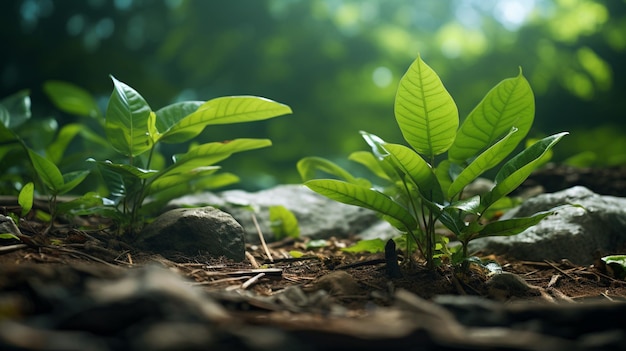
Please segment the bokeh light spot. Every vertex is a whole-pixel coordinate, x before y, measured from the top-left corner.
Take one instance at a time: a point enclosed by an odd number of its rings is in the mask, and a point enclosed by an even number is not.
[[[375,85],[381,88],[385,88],[391,84],[393,76],[391,70],[388,68],[384,66],[380,66],[375,69],[374,70],[372,74],[372,79]]]

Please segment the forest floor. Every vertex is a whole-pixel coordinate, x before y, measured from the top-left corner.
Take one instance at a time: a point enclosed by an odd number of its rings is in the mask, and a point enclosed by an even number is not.
[[[388,306],[393,304],[393,292],[401,288],[427,300],[442,295],[473,295],[507,303],[516,300],[546,302],[626,301],[626,281],[613,277],[600,260],[589,266],[574,265],[566,260],[558,262],[547,261],[531,262],[483,253],[479,255],[483,260],[488,259],[498,263],[504,272],[513,273],[523,280],[514,282],[508,287],[489,285],[489,273],[475,267],[468,275],[461,276],[451,268],[445,265],[432,271],[426,269],[420,258],[400,259],[408,264],[401,265],[402,274],[398,277],[389,277],[384,254],[355,254],[340,250],[355,243],[353,239],[329,239],[323,248],[307,249],[307,239],[292,239],[271,243],[265,246],[248,244],[246,248],[246,260],[240,262],[204,257],[183,257],[173,260],[136,250],[129,244],[123,249],[109,249],[119,243],[104,231],[85,231],[59,226],[42,240],[36,232],[43,230],[43,225],[33,220],[20,223],[20,229],[35,239],[0,247],[0,292],[16,288],[16,282],[27,280],[34,274],[57,277],[69,268],[98,276],[118,275],[122,271],[153,264],[168,268],[186,279],[190,284],[208,292],[242,290],[249,292],[238,302],[240,315],[259,324],[270,313],[280,313],[281,308],[290,309],[289,305],[271,304],[255,297],[270,297],[297,285],[305,293],[325,290],[332,298],[333,306],[341,308],[343,316],[362,316],[374,306]],[[304,254],[297,259],[289,255],[294,250]]]

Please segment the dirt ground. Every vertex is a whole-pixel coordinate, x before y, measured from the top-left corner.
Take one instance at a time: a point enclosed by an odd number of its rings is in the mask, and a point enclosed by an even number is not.
[[[297,287],[305,293],[328,292],[335,307],[340,306],[343,316],[362,316],[374,306],[391,306],[395,292],[402,289],[428,300],[444,295],[463,296],[478,296],[505,303],[517,301],[535,301],[539,303],[600,301],[609,302],[626,302],[626,281],[615,277],[599,259],[590,266],[575,265],[565,260],[558,262],[545,261],[535,262],[512,259],[480,252],[481,259],[497,262],[506,274],[500,274],[497,281],[487,272],[474,265],[469,275],[460,275],[446,265],[429,272],[418,257],[404,258],[400,252],[401,274],[395,277],[389,275],[384,254],[357,254],[340,251],[354,243],[353,239],[329,239],[323,248],[306,249],[307,239],[290,239],[264,245],[248,244],[246,248],[246,260],[239,262],[207,257],[180,257],[174,260],[136,250],[130,245],[121,243],[105,231],[76,229],[59,225],[56,230],[42,237],[43,225],[33,220],[20,223],[20,229],[26,235],[21,242],[4,243],[0,248],[0,293],[16,287],[16,282],[30,279],[34,274],[51,277],[74,285],[74,278],[63,279],[64,272],[79,271],[100,277],[117,275],[125,271],[152,264],[167,268],[181,276],[190,284],[207,292],[234,291],[248,291],[236,301],[238,312],[260,324],[267,323],[267,313],[280,313],[282,308],[292,311],[306,307],[275,304],[269,305],[262,297],[270,297],[284,292],[291,287]],[[0,323],[7,315],[7,305],[0,302]],[[290,253],[299,250],[303,255],[295,259]],[[9,206],[0,207],[4,213],[11,211]],[[564,187],[574,185],[561,180],[560,184]]]

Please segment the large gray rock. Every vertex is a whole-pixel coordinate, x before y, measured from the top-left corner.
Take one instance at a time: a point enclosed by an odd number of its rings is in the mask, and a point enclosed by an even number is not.
[[[245,241],[244,230],[238,222],[230,215],[213,207],[206,207],[173,209],[161,215],[143,229],[140,235],[140,239],[137,244],[138,248],[161,254],[164,257],[174,259],[181,254],[190,257],[201,255],[209,255],[215,257],[223,256],[241,262],[245,256]]]
[[[473,240],[469,246],[471,251],[480,251],[505,255],[519,259],[538,261],[567,259],[574,263],[582,265],[592,264],[596,255],[614,253],[618,250],[626,248],[626,198],[599,195],[582,186],[577,186],[551,194],[542,194],[527,200],[519,207],[506,213],[502,219],[529,216],[541,211],[545,211],[560,205],[573,204],[581,205],[585,209],[572,206],[560,209],[555,215],[547,217],[538,224],[517,235],[508,237],[492,237]]]
[[[271,206],[281,205],[293,212],[297,219],[299,224],[301,236],[316,239],[326,239],[332,236],[340,238],[359,233],[380,220],[375,212],[355,206],[347,205],[331,200],[314,192],[303,185],[280,185],[269,189],[256,192],[248,192],[241,190],[229,190],[214,194],[210,193],[197,194],[183,197],[170,202],[169,206],[177,207],[188,205],[211,205],[231,214],[245,229],[247,242],[254,243],[259,243],[258,232],[252,218],[254,214],[266,241],[272,241],[274,237],[270,227],[269,210]]]

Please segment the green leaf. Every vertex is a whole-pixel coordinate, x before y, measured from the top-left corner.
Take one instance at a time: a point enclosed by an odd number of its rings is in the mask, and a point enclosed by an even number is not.
[[[293,212],[281,205],[269,206],[269,214],[270,226],[277,240],[279,240],[287,237],[294,238],[299,238],[300,234],[300,230],[297,219]]]
[[[23,186],[19,193],[18,198],[18,204],[22,207],[21,214],[22,217],[26,216],[32,208],[34,200],[34,185],[31,181]]]
[[[462,191],[465,187],[486,171],[494,167],[504,159],[508,155],[504,149],[508,146],[507,141],[518,131],[514,126],[506,136],[490,147],[473,160],[456,178],[449,187],[447,195],[450,198]]]
[[[159,172],[156,170],[150,170],[144,169],[130,165],[124,164],[118,164],[107,160],[103,162],[97,160],[97,164],[104,167],[112,170],[117,173],[126,175],[134,178],[141,179],[147,179],[153,176]]]
[[[518,144],[527,134],[533,123],[535,110],[534,97],[531,87],[524,77],[520,68],[519,76],[503,80],[488,92],[484,98],[467,117],[459,129],[453,144],[448,153],[449,159],[454,162],[462,163],[480,153],[510,131],[512,127],[516,127],[519,131],[507,140],[501,151],[505,155],[511,153]]]
[[[613,255],[609,256],[605,256],[600,259],[605,262],[608,273],[615,277],[615,278],[622,279],[626,278],[626,255]]]
[[[194,169],[187,172],[166,176],[160,177],[152,182],[150,185],[150,193],[154,193],[160,191],[164,189],[171,188],[181,184],[189,185],[194,179],[210,175],[218,171],[222,167],[218,166],[207,166]]]
[[[198,108],[204,104],[204,101],[183,101],[166,106],[156,111],[156,129],[162,134],[168,131],[172,127],[179,123],[183,119],[198,110]]]
[[[51,190],[53,194],[57,194],[62,188],[64,184],[63,176],[60,171],[54,163],[40,155],[28,148],[28,154],[32,164],[38,176],[47,187]]]
[[[379,253],[385,251],[385,241],[379,238],[364,240],[360,240],[352,246],[346,248],[342,248],[341,251],[345,252],[358,253],[364,252],[373,253]]]
[[[378,136],[364,131],[360,131],[360,133],[368,145],[371,147],[372,153],[378,160],[379,165],[381,170],[386,174],[386,178],[390,180],[393,183],[399,183],[404,182],[402,173],[396,166],[389,157],[389,152],[385,148],[386,142]]]
[[[482,198],[483,207],[487,208],[496,201],[509,193],[518,187],[532,172],[540,163],[544,154],[549,150],[564,136],[568,134],[566,131],[561,133],[555,134],[542,139],[532,145],[505,163],[496,175],[495,180],[496,184],[494,188]]]
[[[336,201],[369,209],[376,211],[397,221],[396,225],[401,224],[403,228],[397,228],[401,230],[412,230],[417,226],[417,222],[406,209],[385,195],[375,190],[362,186],[337,180],[327,179],[321,180],[311,180],[303,183],[312,190],[320,194]]]
[[[432,201],[441,204],[444,200],[442,191],[437,179],[430,165],[419,155],[411,149],[403,145],[386,143],[384,146],[385,148],[393,158],[394,162],[404,173],[408,175],[418,188],[423,197]]]
[[[446,151],[453,143],[459,123],[458,111],[454,101],[435,72],[418,56],[401,79],[395,100],[394,111],[397,122],[405,139],[417,152],[431,158]]]
[[[0,239],[5,240],[9,240],[11,239],[21,241],[21,239],[15,235],[11,233],[0,233]]]
[[[68,82],[53,80],[44,82],[43,89],[56,107],[65,112],[80,116],[99,117],[100,113],[97,103],[91,94],[82,88]]]
[[[263,120],[283,115],[292,113],[291,107],[265,98],[250,96],[233,96],[231,97],[222,97],[210,100],[198,107],[197,110],[169,127],[167,130],[161,131],[161,141],[167,143],[178,143],[190,140],[202,132],[206,126],[211,125],[236,123]]]
[[[60,130],[56,138],[46,149],[46,153],[50,160],[56,164],[60,163],[67,148],[70,143],[74,138],[77,134],[81,133],[81,131],[87,127],[84,124],[72,123],[63,126]]]
[[[555,208],[548,211],[540,212],[529,217],[514,218],[495,221],[487,224],[477,233],[472,235],[472,239],[479,238],[497,236],[510,236],[518,234],[531,227],[539,223],[543,219],[555,213],[558,210]]]
[[[297,162],[297,169],[303,181],[314,179],[317,171],[321,171],[329,175],[335,176],[348,182],[358,184],[357,178],[353,177],[350,173],[340,166],[329,160],[319,157],[305,157]]]
[[[159,172],[155,170],[147,170],[134,166],[123,164],[116,164],[109,161],[96,161],[91,159],[87,161],[95,162],[98,166],[104,182],[112,196],[119,198],[123,198],[140,190],[140,184],[141,180],[153,177]]]
[[[212,142],[193,147],[185,154],[174,156],[175,164],[162,171],[159,177],[172,174],[185,172],[195,168],[209,166],[227,158],[233,153],[252,150],[270,146],[272,145],[271,140],[267,139],[242,138],[221,142]]]
[[[380,162],[371,152],[363,151],[358,151],[351,153],[348,157],[349,160],[356,162],[364,166],[368,169],[375,175],[380,178],[388,181],[392,181],[391,179],[382,167]]]
[[[113,148],[125,156],[137,156],[148,150],[152,147],[152,141],[149,132],[148,121],[151,111],[150,107],[141,95],[131,87],[119,81],[112,76],[111,77],[115,86],[107,107],[105,126],[106,135]]]
[[[63,175],[64,181],[64,185],[60,188],[58,193],[59,195],[64,194],[70,191],[80,184],[89,174],[91,172],[88,170],[84,170],[82,171],[76,171],[67,173]]]

